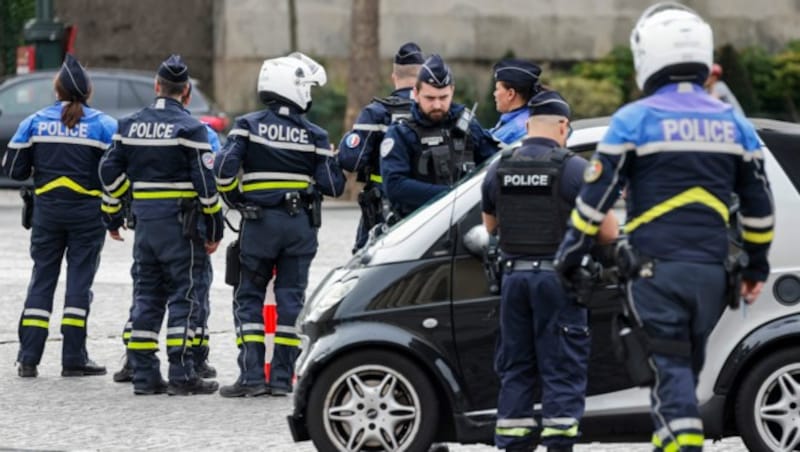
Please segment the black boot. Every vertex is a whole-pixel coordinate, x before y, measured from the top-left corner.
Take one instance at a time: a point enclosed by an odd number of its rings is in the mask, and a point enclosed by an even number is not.
[[[160,379],[155,385],[147,387],[140,387],[134,386],[133,391],[135,395],[152,395],[163,394],[167,392],[168,386],[168,382],[162,379]]]
[[[195,366],[195,370],[198,376],[199,377],[205,379],[215,378],[217,376],[217,372],[215,368],[209,364],[206,359]]]
[[[548,452],[570,452],[574,451],[572,445],[569,445],[565,446],[548,446],[547,449]]]
[[[105,367],[97,364],[91,360],[87,360],[82,366],[68,367],[62,367],[62,377],[92,376],[101,375],[105,375],[107,372]]]
[[[131,382],[133,378],[133,369],[128,360],[126,359],[121,369],[113,374],[113,381],[120,383]]]
[[[171,382],[168,385],[167,392],[170,396],[177,395],[187,396],[190,395],[196,395],[211,394],[217,391],[219,387],[218,383],[215,381],[206,381],[200,378],[198,378],[192,382],[181,384],[175,384]]]
[[[25,378],[34,378],[38,376],[38,371],[36,365],[30,364],[19,363],[18,370],[18,376]]]
[[[264,383],[256,385],[241,385],[238,381],[231,385],[223,386],[220,390],[220,395],[227,398],[244,397],[255,397],[265,395],[268,393],[268,387]]]

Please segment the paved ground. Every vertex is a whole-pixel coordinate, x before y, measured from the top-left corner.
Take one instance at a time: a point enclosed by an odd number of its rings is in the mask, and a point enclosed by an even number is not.
[[[305,452],[315,450],[311,442],[293,444],[284,418],[291,410],[291,398],[222,399],[219,395],[186,397],[134,397],[130,385],[114,384],[110,377],[60,378],[60,335],[57,320],[53,321],[39,377],[35,379],[18,379],[14,363],[18,347],[16,328],[28,281],[31,264],[28,254],[29,233],[18,226],[20,204],[14,192],[0,190],[0,280],[0,409],[0,450],[253,450]],[[127,233],[125,243],[107,241],[94,288],[95,297],[90,318],[88,348],[93,359],[109,368],[110,373],[118,368],[123,356],[120,333],[128,312],[131,289],[130,272],[132,233]],[[211,361],[218,368],[220,384],[230,384],[237,376],[231,307],[231,291],[223,284],[224,253],[219,252],[212,257],[218,277],[212,288],[212,342]],[[326,207],[320,237],[321,248],[311,270],[310,288],[314,288],[330,268],[343,262],[348,255],[357,218],[357,209],[339,206]],[[579,445],[578,451],[650,451],[648,444]],[[708,443],[706,450],[732,452],[746,450],[738,437],[715,444]],[[60,319],[63,306],[63,269],[52,318]],[[466,452],[495,450],[489,446],[469,446],[453,445],[452,450]],[[226,244],[234,236],[230,232],[225,239]]]

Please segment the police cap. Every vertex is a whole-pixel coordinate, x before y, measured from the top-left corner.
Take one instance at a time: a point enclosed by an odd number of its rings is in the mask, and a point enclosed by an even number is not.
[[[398,65],[420,65],[424,63],[424,57],[420,48],[415,42],[409,42],[402,45],[394,56],[394,63]]]
[[[529,86],[533,87],[537,85],[542,71],[539,66],[528,61],[517,59],[504,59],[495,64],[493,69],[495,81],[499,81],[506,82],[513,85],[520,86]]]
[[[571,111],[569,105],[563,97],[556,91],[543,91],[532,97],[528,103],[531,116],[540,115],[554,115],[569,118],[571,114]]]
[[[86,100],[90,91],[90,82],[87,73],[77,60],[70,54],[66,54],[64,61],[58,75],[58,79],[62,87],[73,96],[80,100]]]
[[[436,54],[432,54],[424,62],[418,74],[418,81],[426,83],[436,88],[443,88],[452,85],[454,81],[449,67],[444,61],[440,55]]]
[[[175,83],[181,83],[187,81],[189,78],[189,73],[188,68],[182,59],[180,55],[172,54],[160,64],[158,71],[158,76],[167,81]]]

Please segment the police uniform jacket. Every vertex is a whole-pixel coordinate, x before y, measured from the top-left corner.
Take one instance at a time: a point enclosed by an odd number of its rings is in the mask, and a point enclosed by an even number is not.
[[[343,137],[339,145],[339,152],[338,157],[339,163],[343,169],[352,172],[358,172],[360,177],[364,182],[381,183],[379,146],[389,125],[399,118],[392,114],[384,103],[374,100],[361,111],[354,124],[352,130]],[[411,101],[412,88],[402,88],[392,92],[390,97]],[[369,170],[369,174],[362,174],[365,170]]]
[[[765,280],[769,272],[767,253],[773,234],[773,204],[763,165],[763,156],[759,139],[752,125],[731,107],[708,95],[699,85],[689,83],[667,84],[650,96],[623,107],[612,118],[610,126],[584,176],[586,182],[571,216],[571,227],[559,251],[560,259],[571,262],[577,260],[596,234],[603,215],[613,204],[622,189],[626,187],[627,222],[624,230],[640,253],[658,259],[704,263],[723,263],[728,252],[727,229],[732,193],[739,194],[744,244],[751,261],[743,276],[754,281]]]
[[[327,131],[310,122],[297,108],[274,102],[269,104],[267,109],[245,115],[236,119],[235,126],[229,133],[227,141],[215,164],[217,182],[225,200],[231,205],[246,204],[268,208],[282,206],[287,192],[303,192],[311,188],[317,189],[327,196],[339,196],[344,189],[345,178],[330,147]],[[239,180],[240,167],[244,171]]]
[[[69,129],[61,121],[62,103],[58,102],[31,115],[21,123],[8,145],[8,151],[3,160],[3,168],[8,176],[17,180],[24,180],[33,175],[37,204],[42,205],[56,201],[76,201],[96,198],[98,210],[102,193],[97,170],[97,166],[105,150],[111,143],[111,139],[117,128],[116,120],[102,112],[83,106],[84,115],[74,128]]]
[[[111,225],[120,214],[121,204],[120,198],[131,188],[133,212],[137,219],[144,220],[178,216],[184,199],[196,199],[207,219],[206,238],[210,241],[219,241],[222,236],[221,207],[212,172],[214,158],[205,125],[188,113],[177,100],[160,96],[153,105],[121,120],[112,146],[102,160],[100,167],[100,175],[107,195],[104,199],[103,211],[112,216]]]
[[[573,205],[581,187],[584,170],[587,164],[583,158],[573,155],[565,161],[559,181],[559,193],[563,201],[569,205]],[[497,203],[500,192],[497,179],[497,171],[500,160],[493,161],[488,169],[482,185],[482,196],[481,207],[483,212],[489,215],[497,216]],[[521,146],[514,151],[522,156],[534,158],[544,155],[552,150],[560,147],[557,142],[551,139],[542,137],[530,137],[523,140]],[[526,256],[514,255],[501,250],[506,258],[527,258],[550,259],[554,256]],[[504,222],[501,218],[498,224],[501,235]],[[531,231],[533,235],[537,231]]]
[[[415,131],[404,121],[402,120],[388,127],[384,140],[381,144],[381,171],[385,192],[390,201],[403,212],[410,212],[416,209],[437,195],[451,189],[448,185],[435,184],[415,179],[414,170],[422,152],[423,146]],[[469,125],[468,134],[472,144],[473,159],[477,166],[498,150],[497,143],[485,129],[473,118]],[[453,104],[444,119],[438,123],[434,123],[422,115],[415,103],[411,110],[412,120],[424,128],[439,128],[449,134],[453,131],[457,120],[465,107],[459,104]]]
[[[501,115],[497,124],[489,131],[495,139],[507,145],[513,144],[527,135],[526,123],[530,115],[530,108],[526,105]]]

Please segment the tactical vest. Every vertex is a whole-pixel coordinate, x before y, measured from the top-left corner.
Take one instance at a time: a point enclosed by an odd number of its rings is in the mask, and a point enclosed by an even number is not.
[[[438,185],[452,185],[475,167],[473,152],[474,145],[471,135],[463,133],[452,126],[442,127],[425,127],[411,119],[403,120],[415,133],[421,145],[421,150],[411,164],[412,175],[414,179]]]
[[[376,97],[372,100],[382,105],[385,109],[388,115],[389,122],[384,124],[388,126],[402,119],[407,119],[411,117],[411,108],[414,102],[410,99],[398,96],[389,96],[381,98]],[[359,171],[358,178],[358,182],[366,182],[369,187],[380,178],[380,152],[376,150],[368,153],[369,159],[368,163],[362,171]],[[377,141],[379,145],[382,139],[382,134]]]
[[[553,148],[552,150],[536,157],[526,156],[512,150],[503,151],[496,173],[499,194],[496,204],[500,231],[499,238],[500,249],[507,253],[530,256],[551,256],[555,254],[564,236],[572,206],[563,200],[560,194],[560,186],[563,170],[567,160],[575,154],[563,148]]]

